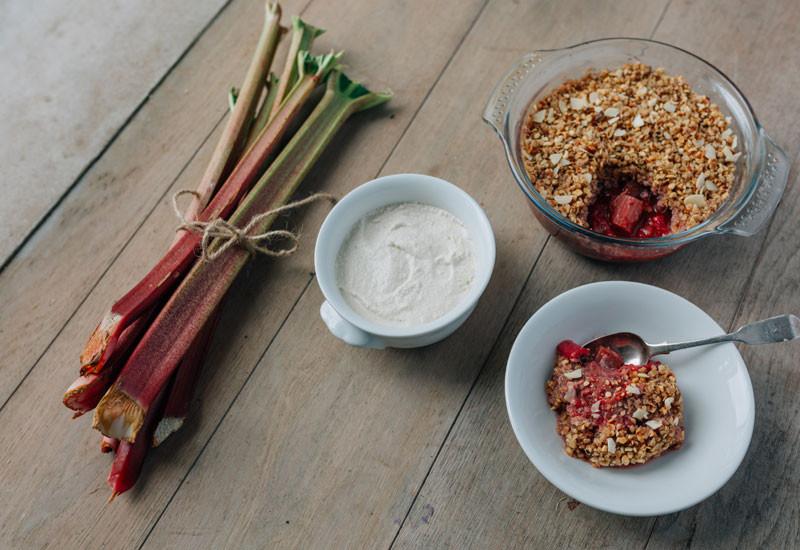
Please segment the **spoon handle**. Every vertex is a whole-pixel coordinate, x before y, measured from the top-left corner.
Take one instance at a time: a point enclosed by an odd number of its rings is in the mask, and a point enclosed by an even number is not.
[[[782,315],[744,325],[732,333],[700,340],[678,343],[667,343],[648,346],[651,356],[667,354],[673,351],[710,344],[734,341],[740,342],[750,345],[755,345],[788,341],[800,337],[800,318],[793,315]]]

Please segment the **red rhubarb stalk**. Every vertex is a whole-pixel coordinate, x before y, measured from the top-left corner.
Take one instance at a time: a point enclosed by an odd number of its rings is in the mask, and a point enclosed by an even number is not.
[[[100,372],[104,364],[118,355],[118,335],[147,308],[166,295],[195,262],[202,236],[193,232],[182,232],[181,237],[141,281],[123,297],[115,303],[92,334],[81,356],[81,374]],[[206,208],[196,218],[203,222],[221,218],[226,219],[260,175],[266,161],[276,149],[281,140],[310,98],[315,87],[337,65],[338,55],[330,55],[315,57],[303,52],[297,57],[303,72],[300,80],[275,117],[262,131],[256,141],[248,150]]]
[[[268,3],[265,8],[265,17],[263,27],[257,45],[242,86],[236,95],[235,103],[206,170],[197,189],[197,194],[187,208],[186,219],[194,219],[205,208],[218,185],[223,181],[226,174],[234,165],[238,155],[246,143],[249,129],[260,98],[262,87],[271,66],[280,36],[280,25],[281,7],[276,3]],[[177,234],[175,242],[179,239]]]
[[[117,347],[119,351],[119,355],[113,364],[97,373],[87,373],[82,375],[69,386],[63,397],[63,403],[75,412],[73,419],[78,417],[94,408],[113,382],[116,375],[124,364],[125,354],[132,349],[152,318],[151,314],[141,316],[128,326],[120,336]]]
[[[119,444],[119,440],[102,435],[101,438],[100,449],[102,453],[108,453],[113,452],[117,450]]]
[[[93,426],[106,435],[135,442],[156,400],[191,345],[216,309],[235,278],[250,257],[245,249],[234,246],[226,249],[214,261],[196,263],[145,334],[115,382],[95,409]],[[320,103],[232,215],[229,221],[237,227],[244,227],[256,216],[285,205],[345,120],[354,113],[387,101],[392,94],[373,93],[335,71]],[[277,214],[262,219],[251,229],[255,234],[269,228]],[[218,239],[211,244],[211,251],[221,248],[224,243]]]
[[[155,429],[153,437],[153,446],[156,447],[163,443],[171,434],[181,428],[187,416],[199,377],[199,373],[203,360],[210,345],[215,327],[220,313],[216,311],[182,359],[176,371],[168,394],[163,413]]]
[[[317,28],[305,22],[297,16],[292,16],[291,39],[284,68],[279,80],[274,100],[270,111],[268,120],[272,120],[276,115],[282,104],[299,79],[298,67],[296,63],[298,54],[302,51],[310,51],[314,39],[324,33],[324,29]]]
[[[151,446],[153,432],[158,418],[159,406],[163,400],[163,395],[167,392],[163,391],[158,397],[145,420],[141,436],[134,442],[120,440],[116,449],[116,454],[106,482],[112,490],[109,502],[113,501],[115,497],[133,487],[141,471],[147,452]]]

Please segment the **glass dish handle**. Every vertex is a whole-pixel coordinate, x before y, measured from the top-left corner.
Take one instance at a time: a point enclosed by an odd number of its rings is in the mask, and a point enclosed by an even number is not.
[[[785,153],[761,130],[761,136],[764,141],[766,152],[766,163],[753,194],[740,212],[730,220],[720,226],[719,230],[724,233],[729,233],[741,236],[752,236],[759,232],[767,223],[775,211],[782,197],[787,182],[790,165]]]
[[[496,86],[484,110],[483,118],[502,138],[504,128],[512,101],[519,87],[528,75],[542,59],[542,55],[538,53],[529,53],[518,60]]]

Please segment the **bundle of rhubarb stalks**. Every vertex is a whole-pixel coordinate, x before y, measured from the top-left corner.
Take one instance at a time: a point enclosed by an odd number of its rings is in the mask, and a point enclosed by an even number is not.
[[[251,240],[286,235],[285,231],[269,231],[277,215],[288,206],[299,185],[349,115],[386,102],[391,93],[373,93],[340,72],[340,54],[311,55],[312,41],[323,32],[296,17],[292,18],[287,58],[278,77],[269,71],[284,28],[280,27],[281,10],[277,4],[267,4],[261,35],[241,88],[230,92],[231,112],[209,164],[183,215],[184,221],[167,253],[137,284],[113,304],[94,331],[80,357],[80,376],[67,390],[62,401],[77,417],[94,409],[93,427],[102,433],[101,451],[116,453],[108,479],[114,497],[134,486],[149,448],[159,445],[182,425],[190,407],[203,358],[214,330],[224,296],[255,250],[270,252],[269,243],[252,244]],[[283,255],[285,248],[271,254]]]

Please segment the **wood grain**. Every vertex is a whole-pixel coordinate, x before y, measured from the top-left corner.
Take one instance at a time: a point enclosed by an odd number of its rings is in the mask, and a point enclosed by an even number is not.
[[[239,2],[225,10],[152,96],[147,103],[32,238],[0,274],[0,302],[4,311],[0,318],[0,345],[4,351],[3,365],[0,369],[0,408],[59,333],[90,291],[178,176],[200,146],[227,112],[227,89],[243,78],[263,21],[263,2]],[[168,239],[151,241],[152,253],[128,265],[129,275],[85,323],[84,336],[73,343],[75,351],[63,357],[64,365],[76,365],[79,350],[111,302],[138,280],[166,249]],[[283,3],[286,13],[300,12],[308,0],[288,0]],[[183,187],[194,189],[197,182],[187,181]],[[164,229],[173,227],[173,221],[164,220]]]
[[[533,49],[559,47],[603,35],[651,36],[700,53],[732,77],[747,95],[768,132],[797,160],[795,105],[800,101],[800,8],[789,0],[772,3],[674,0],[583,3],[579,1],[443,0],[432,13],[428,4],[382,0],[311,1],[303,17],[328,29],[318,47],[347,49],[346,62],[374,88],[389,86],[397,94],[388,109],[356,116],[309,177],[302,194],[320,190],[341,194],[375,175],[409,171],[430,173],[457,183],[480,202],[493,222],[499,256],[491,285],[467,324],[444,343],[419,350],[373,351],[350,348],[328,334],[317,313],[322,299],[313,277],[312,237],[326,212],[319,206],[280,222],[305,230],[301,250],[289,259],[253,261],[229,295],[187,426],[151,455],[138,487],[106,507],[108,457],[97,453],[98,437],[85,418],[71,422],[58,397],[77,372],[77,351],[112,298],[139,278],[167,245],[175,223],[168,201],[174,190],[193,187],[205,167],[226,110],[224,91],[242,77],[260,22],[261,0],[233,0],[0,276],[0,343],[4,350],[0,382],[0,508],[0,547],[365,547],[752,547],[796,547],[800,539],[797,452],[800,443],[799,379],[792,344],[744,351],[754,383],[758,410],[753,445],[742,468],[719,494],[686,512],[659,518],[621,518],[572,503],[539,475],[520,450],[507,423],[502,387],[507,353],[524,321],[547,300],[576,285],[598,280],[629,279],[655,284],[688,297],[727,327],[800,307],[795,215],[800,205],[795,172],[770,232],[753,238],[711,238],[661,262],[636,266],[612,266],[578,257],[547,237],[531,216],[510,176],[497,139],[479,118],[493,85],[518,56]],[[304,11],[305,0],[282,2],[286,15]]]
[[[800,149],[796,139],[798,117],[794,107],[800,99],[800,60],[796,54],[800,39],[796,30],[800,24],[800,7],[796,2],[784,1],[761,6],[748,2],[678,3],[672,7],[659,30],[663,35],[680,34],[694,48],[709,48],[714,58],[743,89],[769,133],[784,147],[793,163],[786,194],[759,249],[746,291],[730,328],[782,313],[800,313],[797,231],[797,212],[800,205],[797,168]],[[797,367],[798,347],[795,343],[755,348],[741,347],[751,377],[755,394],[756,418],[752,443],[744,462],[730,482],[714,497],[687,511],[658,519],[648,547],[663,548],[675,546],[702,548],[796,547],[800,542],[800,509],[797,498],[800,476],[797,457],[800,446],[800,372]],[[729,14],[719,26],[719,35],[712,38],[703,33],[691,33],[683,27],[687,19],[708,20],[723,9]],[[775,56],[775,63],[760,63],[766,51]],[[739,43],[741,47],[725,48],[721,45]]]
[[[65,2],[49,0],[32,3],[24,0],[11,0],[0,6],[0,70],[4,83],[0,91],[0,144],[0,164],[2,171],[0,188],[0,266],[68,189],[92,160],[97,156],[132,113],[223,5],[226,0],[201,0],[192,2],[190,7],[176,0],[127,2],[118,0],[97,3],[89,0]]]
[[[103,506],[108,494],[104,482],[109,459],[96,453],[97,434],[89,429],[87,418],[72,423],[58,398],[77,370],[72,360],[102,310],[118,289],[127,286],[161,253],[155,243],[168,243],[175,223],[167,200],[173,190],[192,186],[206,162],[213,137],[169,190],[169,180],[152,201],[157,205],[132,238],[102,277],[0,413],[0,440],[8,451],[2,458],[0,495],[16,505],[0,508],[0,540],[11,546],[43,546],[53,539],[66,546],[93,547],[115,544],[134,547],[141,543],[248,378],[250,372],[310,280],[312,242],[304,241],[304,252],[283,262],[255,261],[231,295],[217,339],[201,383],[200,404],[185,430],[154,453],[139,487],[111,506]],[[303,16],[330,30],[320,42],[320,51],[334,46],[348,51],[348,62],[371,75],[370,85],[392,87],[397,95],[390,118],[387,111],[361,114],[348,125],[308,179],[306,190],[323,189],[340,194],[377,174],[477,14],[482,3],[467,4],[453,0],[445,29],[422,25],[421,12],[393,2],[353,2],[344,8],[320,2]],[[234,1],[209,31],[209,37],[261,20],[253,16],[262,3]],[[325,212],[312,210],[300,221],[316,228]],[[142,164],[158,162],[159,155],[152,153],[136,160]],[[198,54],[196,66],[184,74],[196,73],[208,61]],[[238,55],[237,42],[215,56]],[[30,403],[41,401],[42,410],[31,416]],[[347,14],[360,13],[370,17],[368,24]],[[20,433],[27,433],[24,444],[16,444]],[[35,469],[30,467],[30,456],[37,456]],[[298,11],[285,3],[286,14]],[[186,108],[177,100],[172,109]],[[397,78],[413,72],[414,79]],[[64,218],[74,224],[74,214]],[[142,154],[131,148],[128,155]]]
[[[610,266],[576,257],[551,239],[532,273],[522,297],[496,349],[480,377],[418,497],[397,541],[398,546],[482,547],[503,537],[515,546],[613,547],[630,545],[640,547],[649,541],[657,546],[689,543],[698,518],[690,511],[678,518],[660,519],[651,539],[652,519],[621,518],[580,506],[575,508],[531,466],[516,443],[507,422],[502,388],[504,366],[514,337],[531,314],[553,296],[580,284],[605,279],[635,280],[663,286],[696,302],[724,325],[731,325],[755,263],[765,242],[763,234],[748,240],[731,238],[700,243],[666,260],[640,266]],[[710,6],[685,3],[670,6],[655,36],[702,53],[739,82],[772,134],[795,156],[799,148],[790,139],[795,118],[791,107],[799,98],[794,76],[787,79],[756,62],[760,52],[767,51],[784,36],[764,37],[763,28],[790,28],[794,16],[781,9],[769,12],[767,21],[752,17],[753,9],[742,6],[727,18],[716,18],[712,15],[723,9],[722,3]],[[727,489],[697,509],[704,512],[703,536],[698,546],[735,546],[745,518],[756,518],[757,509],[741,510],[736,491],[745,491],[746,479],[755,474],[739,472],[735,478],[743,480],[726,496]],[[769,529],[776,521],[774,516],[756,531],[762,538],[738,539],[754,544],[768,540],[777,546],[788,545],[797,540],[796,521],[779,531]],[[730,69],[732,35],[751,46],[734,54],[735,61]],[[762,464],[763,481],[766,485],[770,469]],[[780,313],[786,307],[764,311],[763,316]],[[776,292],[772,307],[788,294]],[[796,406],[783,413],[796,419]],[[797,515],[794,501],[786,512]],[[791,478],[787,470],[782,479]],[[777,104],[772,97],[783,98]],[[739,513],[730,513],[733,505]]]
[[[478,117],[496,81],[526,47],[514,46],[510,37],[522,30],[556,41],[560,35],[547,33],[548,26],[564,24],[555,12],[550,20],[537,18],[545,4],[524,7],[508,2],[491,2],[483,12],[384,169],[384,174],[412,169],[429,172],[457,183],[480,201],[492,221],[500,251],[494,279],[475,313],[465,326],[445,342],[425,349],[381,352],[350,348],[331,337],[317,316],[322,297],[313,283],[299,302],[149,538],[146,546],[155,548],[197,544],[204,547],[288,546],[293,547],[385,547],[391,542],[492,345],[542,245],[544,233],[532,220],[507,175],[507,167],[499,154],[489,163],[485,156],[466,152],[499,150],[499,143]],[[659,16],[629,4],[610,9],[608,18],[600,21],[610,31],[634,33],[637,23],[649,32]],[[229,514],[210,519],[202,512],[211,497]],[[599,25],[595,16],[578,19],[577,28],[588,35]],[[229,488],[227,495],[218,496],[217,483]],[[635,16],[626,23],[619,16],[633,10]],[[567,5],[565,17],[575,12]]]

